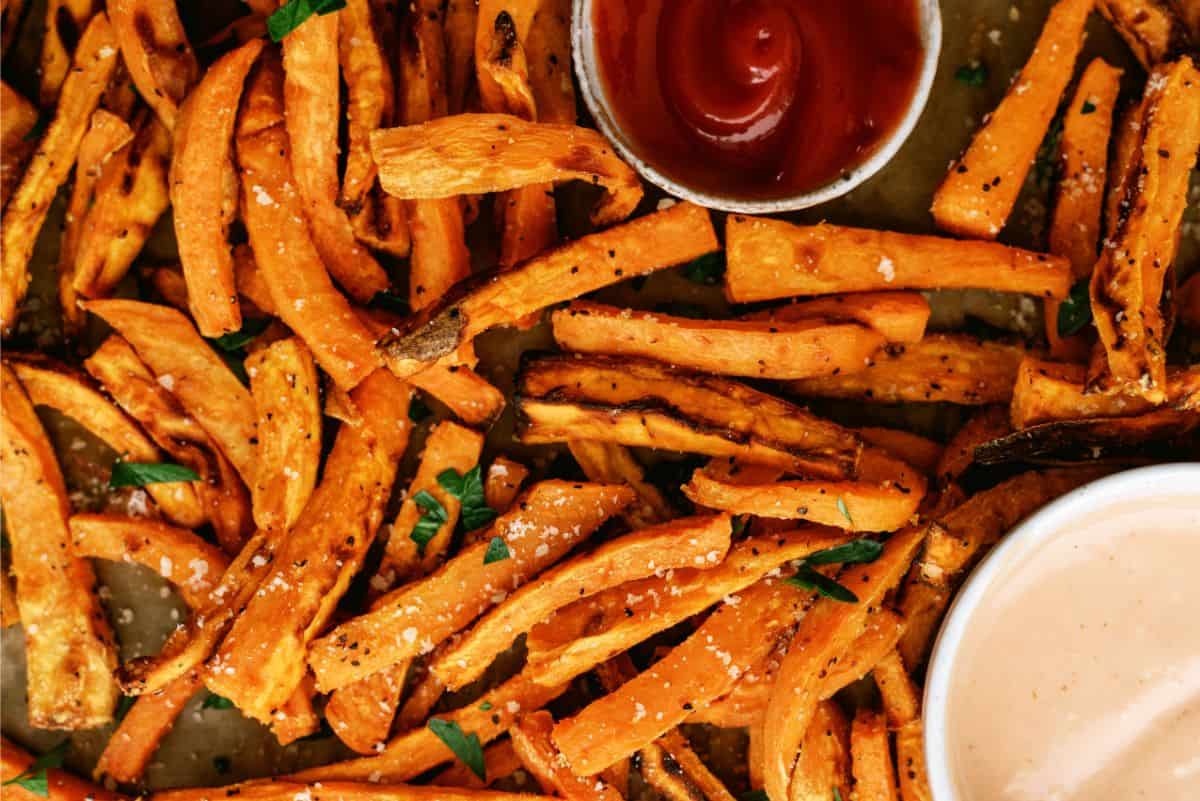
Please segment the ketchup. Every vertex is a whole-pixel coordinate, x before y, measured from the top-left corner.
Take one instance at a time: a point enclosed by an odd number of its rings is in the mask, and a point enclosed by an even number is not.
[[[868,158],[898,124],[914,94],[923,56],[915,0],[595,0],[593,18],[599,69],[611,110],[637,153],[669,177],[700,190],[749,199],[771,199],[815,189]]]

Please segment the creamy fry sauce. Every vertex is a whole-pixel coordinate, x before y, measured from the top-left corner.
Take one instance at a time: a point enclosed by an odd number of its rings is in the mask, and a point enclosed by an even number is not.
[[[1195,801],[1200,798],[1200,487],[1190,497],[1165,497],[1108,508],[1063,529],[1030,552],[1012,555],[984,596],[961,643],[949,687],[946,736],[951,771],[960,801]]]

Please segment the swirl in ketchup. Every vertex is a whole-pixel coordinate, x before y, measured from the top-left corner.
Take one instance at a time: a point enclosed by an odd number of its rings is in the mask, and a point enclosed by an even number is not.
[[[818,188],[867,158],[898,124],[915,91],[923,54],[915,0],[594,0],[594,24],[599,71],[612,112],[639,155],[668,176],[698,189],[750,199],[781,197]]]

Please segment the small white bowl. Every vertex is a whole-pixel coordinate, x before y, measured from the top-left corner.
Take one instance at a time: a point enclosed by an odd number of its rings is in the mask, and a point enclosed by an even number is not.
[[[1129,505],[1140,500],[1200,492],[1200,463],[1176,463],[1135,469],[1103,478],[1073,491],[1051,503],[1015,527],[974,570],[957,595],[946,617],[934,646],[927,673],[923,704],[924,746],[930,787],[934,801],[961,801],[954,779],[947,728],[949,699],[956,660],[965,634],[972,626],[972,619],[998,578],[1038,550],[1048,537],[1064,530],[1065,526],[1111,507]]]
[[[751,200],[711,193],[689,187],[667,176],[638,156],[634,146],[620,127],[608,103],[599,69],[592,24],[594,0],[573,0],[572,19],[572,38],[576,74],[586,103],[597,124],[625,161],[634,167],[641,175],[673,196],[713,209],[750,214],[769,214],[808,208],[844,195],[874,175],[891,160],[912,132],[927,103],[937,69],[942,39],[942,18],[938,0],[918,0],[919,30],[924,50],[921,68],[913,95],[903,116],[891,134],[881,142],[870,157],[824,185],[800,194],[767,200]]]

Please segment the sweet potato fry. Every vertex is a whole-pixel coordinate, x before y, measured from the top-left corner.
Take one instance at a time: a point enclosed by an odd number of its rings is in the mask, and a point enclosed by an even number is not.
[[[541,711],[523,715],[509,732],[515,752],[524,766],[536,778],[545,793],[554,793],[569,801],[620,801],[624,798],[617,789],[608,785],[602,778],[575,774],[565,763],[551,739],[554,721],[549,712]]]
[[[0,400],[0,451],[0,500],[3,504],[19,610],[25,636],[29,721],[34,727],[69,730],[96,727],[111,720],[118,690],[112,676],[116,663],[114,646],[105,615],[92,591],[94,578],[90,565],[74,553],[67,524],[69,505],[65,485],[53,450],[30,401],[13,371],[3,364]]]
[[[101,4],[93,0],[50,0],[45,7],[45,31],[41,51],[39,104],[44,108],[51,108],[58,102],[63,86],[82,43],[81,34],[100,10]],[[111,44],[116,47],[115,39]]]
[[[274,780],[211,788],[182,789],[159,792],[151,796],[155,801],[218,801],[231,793],[252,801],[287,801],[297,796],[306,797],[310,795],[331,801],[537,801],[541,796],[485,790],[459,790],[445,787],[349,782],[318,782],[311,784],[287,780]]]
[[[87,310],[102,318],[132,344],[138,355],[161,381],[163,376],[170,376],[171,392],[212,438],[248,484],[255,477],[255,427],[253,398],[220,358],[199,335],[186,317],[173,308],[131,300],[97,300],[86,303]]]
[[[181,102],[199,75],[199,67],[188,40],[175,3],[164,0],[112,0],[106,7],[121,49],[123,60],[136,87],[144,100],[155,112],[168,131],[174,131]]]
[[[1126,43],[1140,63],[1148,70],[1181,54],[1190,50],[1194,45],[1186,23],[1176,9],[1183,3],[1174,3],[1170,0],[1098,0],[1096,7]]]
[[[34,105],[4,82],[0,82],[0,210],[4,207],[21,178],[23,168],[36,147],[36,143],[28,138],[38,122],[38,113]],[[5,36],[9,34],[10,30],[5,30]]]
[[[787,402],[732,381],[675,370],[647,362],[589,357],[546,357],[525,365],[520,382],[520,410],[527,419],[521,435],[528,441],[594,439],[722,456],[750,455],[752,460],[803,473],[836,478],[854,474],[861,443],[855,434]],[[591,424],[588,432],[571,426],[586,421]]]
[[[1154,407],[1142,398],[1129,396],[1116,392],[1087,393],[1084,384],[1087,369],[1082,365],[1051,362],[1026,357],[1021,364],[1014,390],[1011,412],[1012,428],[1019,430],[1045,422],[1105,417],[1133,416],[1151,411]],[[1200,365],[1186,368],[1169,368],[1167,375],[1165,403],[1171,408],[1183,410],[1200,410]]]
[[[779,481],[771,478],[771,474],[756,477],[751,470],[730,480],[724,480],[698,469],[682,490],[695,503],[704,507],[769,518],[798,519],[854,531],[894,531],[906,524],[916,512],[925,493],[927,481],[909,465],[876,449],[865,449],[860,460],[858,478],[854,481],[793,480]]]
[[[538,681],[553,683],[567,681],[646,639],[748,587],[772,571],[813,552],[845,541],[843,533],[813,525],[787,532],[750,538],[734,545],[723,563],[708,569],[689,568],[666,575],[627,583],[570,605],[533,629],[528,636],[529,662]]]
[[[858,799],[850,792],[850,725],[837,703],[827,699],[817,704],[803,740],[791,790],[791,798],[797,801],[828,801],[835,788],[843,799]]]
[[[625,309],[578,300],[551,316],[555,339],[564,350],[647,358],[709,373],[771,379],[790,379],[843,374],[861,369],[886,340],[874,330],[855,323],[827,324],[812,320],[797,322],[700,320]]]
[[[617,585],[654,575],[658,571],[698,566],[711,566],[723,559],[729,547],[732,518],[728,515],[708,515],[681,519],[638,531],[605,543],[590,553],[579,556],[548,571],[534,582],[525,585],[487,613],[431,665],[430,669],[451,690],[457,690],[479,677],[497,655],[509,647],[515,638],[555,612],[576,600]]]
[[[637,493],[638,501],[622,515],[636,529],[667,521],[676,515],[657,487],[645,481],[643,470],[627,448],[614,443],[582,440],[574,440],[567,443],[571,454],[589,480],[605,483],[625,483]]]
[[[1063,258],[988,242],[960,241],[946,238],[842,227],[825,224],[804,227],[776,220],[734,214],[726,219],[727,263],[725,293],[732,302],[750,302],[802,295],[908,289],[975,288],[1024,293],[1049,298],[1065,298],[1070,288],[1070,264]]]
[[[953,164],[934,196],[931,211],[939,228],[959,236],[981,239],[995,239],[1009,217],[1028,172],[1072,75],[1083,40],[1084,27],[1094,5],[1094,0],[1060,0],[1051,10],[1031,56],[1001,102],[973,138],[963,155]]]
[[[456,762],[436,775],[431,781],[432,785],[438,787],[453,787],[469,789],[482,789],[500,779],[506,778],[522,768],[523,764],[514,751],[511,739],[494,742],[483,750],[484,763],[487,782],[480,780],[463,762]]]
[[[247,74],[263,48],[262,39],[254,39],[216,60],[181,106],[175,128],[170,175],[170,196],[179,255],[188,288],[190,307],[198,329],[206,336],[215,336],[239,330],[243,323],[237,298],[235,260],[227,243],[228,228],[236,214],[238,204],[237,179],[233,163],[233,134],[237,108]]]
[[[811,721],[820,694],[822,673],[860,633],[869,610],[903,577],[923,539],[926,530],[919,527],[910,527],[890,538],[885,545],[883,553],[875,562],[851,567],[842,576],[843,583],[853,587],[860,601],[852,605],[822,598],[818,600],[804,617],[783,660],[767,710],[764,726],[766,767],[764,773],[766,790],[772,799],[787,799],[798,751]]]
[[[65,769],[49,767],[46,771],[47,781],[46,794],[36,793],[16,784],[5,786],[5,795],[17,801],[36,801],[40,799],[54,801],[128,801],[129,797],[80,779]],[[0,743],[0,780],[7,782],[27,771],[34,762],[34,757],[4,738]]]
[[[453,752],[427,727],[419,727],[393,738],[381,752],[376,755],[309,769],[296,774],[297,780],[326,782],[337,781],[376,781],[391,782],[411,779],[454,758]],[[526,670],[465,706],[438,718],[458,724],[464,732],[477,735],[483,745],[495,740],[511,728],[522,711],[527,713],[541,708],[564,692],[567,685],[546,686],[533,681]]]
[[[831,295],[809,299],[745,315],[740,319],[785,322],[796,322],[815,319],[833,322],[857,322],[876,330],[890,342],[918,342],[924,335],[931,312],[930,304],[920,293],[900,291],[890,292],[882,291]]]
[[[383,338],[379,345],[391,370],[404,379],[444,357],[449,357],[489,328],[513,324],[550,305],[575,298],[626,278],[645,274],[687,261],[718,248],[708,211],[692,204],[680,203],[668,209],[580,239],[539,256],[514,269],[499,274],[456,301],[431,308],[415,318],[412,327]]]
[[[107,778],[120,783],[134,783],[139,781],[162,740],[173,727],[188,700],[202,687],[198,671],[192,671],[176,679],[161,690],[138,697],[114,731],[97,762],[93,774],[97,782]]]
[[[927,476],[935,475],[936,468],[943,454],[942,446],[931,440],[910,432],[894,429],[878,427],[866,427],[857,429],[858,435],[868,444],[873,445],[889,455],[902,460],[918,469]]]
[[[369,302],[377,293],[388,290],[388,276],[367,250],[357,242],[346,213],[338,206],[338,126],[339,122],[338,15],[326,14],[313,16],[286,36],[282,43],[284,72],[283,94],[292,174],[296,184],[298,201],[306,212],[313,244],[334,280],[352,297],[361,303]]]
[[[791,381],[788,386],[792,393],[802,396],[853,399],[885,403],[918,402],[946,402],[964,405],[978,405],[1009,402],[1018,365],[1026,352],[1022,346],[979,340],[961,334],[930,334],[918,343],[889,345],[879,352],[869,366],[853,374]]]
[[[606,193],[590,213],[594,225],[608,225],[628,218],[642,197],[642,186],[635,172],[620,160],[607,142],[594,130],[559,124],[527,122],[506,114],[464,114],[411,126],[375,132],[371,138],[372,151],[380,172],[381,183],[389,194],[409,199],[436,198],[504,191],[524,186],[579,179],[605,187]]]
[[[301,337],[312,352],[317,362],[343,389],[351,389],[377,368],[378,362],[370,332],[355,314],[348,301],[334,288],[321,257],[311,239],[301,199],[292,176],[289,138],[284,126],[281,68],[277,57],[265,55],[250,81],[239,119],[236,137],[236,151],[242,179],[242,207],[255,261],[281,319]]]
[[[532,486],[519,505],[496,521],[490,532],[505,540],[510,558],[485,564],[483,558],[491,543],[483,541],[466,548],[430,577],[388,594],[371,612],[342,624],[314,643],[308,658],[322,691],[330,691],[390,665],[425,653],[498,602],[496,588],[514,588],[550,565],[633,500],[633,492],[624,487],[549,481]],[[408,632],[399,638],[394,632]]]
[[[256,525],[260,528],[282,527],[289,530],[295,525],[313,492],[321,459],[321,417],[319,380],[312,356],[301,340],[293,337],[277,341],[251,354],[245,364],[257,413],[256,477],[252,487],[252,506]]]
[[[257,594],[236,621],[209,663],[205,681],[208,688],[230,699],[247,715],[269,723],[275,710],[290,698],[304,678],[307,646],[325,626],[365,556],[379,526],[401,456],[406,448],[411,424],[407,416],[411,390],[385,371],[376,371],[351,394],[364,413],[364,427],[344,426],[340,429],[319,485],[262,583],[266,590]]]
[[[854,782],[854,798],[858,801],[899,801],[898,791],[886,724],[881,716],[867,709],[859,708],[851,727],[850,739],[851,763]]]
[[[1138,177],[1128,182],[1117,229],[1104,248],[1092,277],[1090,295],[1096,329],[1107,354],[1100,371],[1089,375],[1089,388],[1113,387],[1161,404],[1165,396],[1164,316],[1161,308],[1165,277],[1176,256],[1178,230],[1187,201],[1189,177],[1200,146],[1200,72],[1187,56],[1156,69],[1146,87],[1140,137],[1130,174]]]
[[[497,456],[489,466],[484,481],[485,503],[500,514],[507,512],[517,496],[521,486],[529,475],[529,470],[523,465],[504,456]]]
[[[94,16],[80,39],[73,62],[74,68],[65,81],[55,115],[19,183],[4,208],[0,262],[0,329],[8,330],[15,322],[18,309],[29,285],[28,261],[52,200],[70,171],[93,112],[118,63],[116,39],[106,16],[100,12]]]

